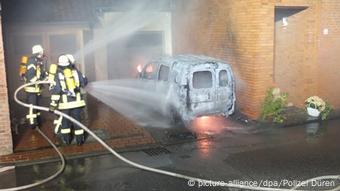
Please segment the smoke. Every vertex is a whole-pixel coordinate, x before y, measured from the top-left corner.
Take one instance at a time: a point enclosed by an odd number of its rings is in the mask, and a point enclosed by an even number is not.
[[[163,84],[159,82],[151,81],[147,80],[127,79],[121,80],[101,81],[93,82],[88,85],[86,89],[90,94],[99,100],[131,120],[142,126],[155,127],[161,127],[165,128],[170,127],[170,123],[169,119],[166,115],[166,104],[167,94],[168,88]]]
[[[156,15],[157,11],[151,11],[163,6],[161,3],[156,4],[155,7],[149,5],[154,1],[135,1],[132,8],[124,12],[104,13],[103,17],[99,18],[99,22],[96,26],[99,28],[98,33],[95,38],[91,40],[81,49],[76,52],[75,55],[76,58],[80,58],[82,53],[84,57],[85,56],[92,53],[100,48],[105,46],[118,40],[120,40],[131,35],[150,24],[158,19]]]
[[[117,2],[115,6],[111,8],[106,8],[98,12],[102,13],[92,31],[92,39],[89,34],[89,41],[79,50],[75,52],[75,57],[79,59],[84,58],[88,59],[87,55],[94,59],[93,61],[94,65],[89,66],[95,69],[90,72],[95,72],[95,80],[123,79],[127,78],[136,77],[137,73],[137,66],[144,65],[153,58],[169,53],[171,48],[171,14],[169,10],[169,1],[165,0],[158,1],[154,0]]]

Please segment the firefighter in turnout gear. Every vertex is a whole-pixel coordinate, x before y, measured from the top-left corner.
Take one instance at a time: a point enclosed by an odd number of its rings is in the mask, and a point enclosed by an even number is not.
[[[76,69],[74,61],[75,61],[72,55],[61,55],[58,59],[58,65],[52,64],[50,67],[49,76],[49,80],[53,79],[52,84],[50,88],[51,96],[50,111],[57,109],[64,113],[69,115],[79,121],[81,120],[81,113],[86,104],[84,100],[80,90],[86,86],[87,82],[86,76],[82,75],[80,71]],[[84,130],[74,124],[74,125],[68,120],[61,116],[54,122],[55,126],[55,133],[61,133],[62,140],[66,144],[70,144],[72,141],[72,130],[74,130],[74,134],[76,141],[78,145],[82,145],[85,141]]]
[[[36,45],[32,47],[32,56],[28,58],[28,60],[26,66],[26,70],[23,74],[25,83],[30,83],[42,80],[45,78],[45,69],[46,61],[43,55],[44,51],[41,45]],[[25,91],[27,94],[27,102],[30,104],[34,105],[38,105],[39,100],[42,86],[40,85],[30,85],[32,86],[25,87]],[[39,125],[39,118],[40,112],[38,112],[31,107],[30,109],[29,107],[28,115],[26,115],[27,120],[28,118],[29,125],[32,129]]]

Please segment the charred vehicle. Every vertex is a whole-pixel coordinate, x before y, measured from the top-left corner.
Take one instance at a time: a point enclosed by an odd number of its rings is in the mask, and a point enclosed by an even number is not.
[[[235,107],[236,96],[235,95],[235,82],[233,73],[230,66],[224,62],[220,60],[204,56],[188,55],[177,55],[179,56],[167,57],[163,57],[152,61],[143,67],[143,69],[140,74],[140,78],[144,80],[150,80],[151,83],[157,83],[162,85],[161,91],[166,91],[165,96],[164,110],[174,123],[180,120],[187,122],[196,117],[215,114],[222,114],[226,116],[233,114]],[[160,91],[159,89],[155,91]]]

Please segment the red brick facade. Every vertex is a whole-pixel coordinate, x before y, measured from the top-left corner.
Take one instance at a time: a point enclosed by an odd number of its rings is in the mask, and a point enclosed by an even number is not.
[[[242,112],[253,118],[259,117],[260,107],[267,89],[271,86],[277,86],[290,94],[289,101],[298,106],[302,106],[305,98],[312,95],[318,95],[327,100],[336,107],[340,107],[340,99],[336,96],[340,91],[340,86],[336,87],[332,86],[339,77],[337,68],[340,68],[340,58],[337,54],[340,49],[339,33],[340,13],[340,3],[336,0],[241,0],[237,1],[231,0],[215,0],[205,1],[195,0],[183,1],[177,0],[175,6],[175,11],[173,15],[174,45],[174,53],[188,53],[203,54],[223,59],[231,63],[237,77],[237,88],[238,106]],[[287,16],[289,26],[283,27],[282,20],[275,21],[275,16],[285,12]],[[330,31],[328,35],[323,34],[324,27]]]
[[[340,84],[338,84],[340,75],[340,2],[337,0],[323,0],[321,5],[320,22],[320,27],[319,31],[320,36],[319,43],[318,61],[319,69],[318,67],[319,72],[317,78],[318,79],[319,94],[327,99],[334,105],[337,107],[340,107]],[[329,34],[324,36],[323,31],[328,29]]]
[[[3,155],[12,153],[13,147],[12,141],[12,137],[10,123],[9,112],[8,97],[6,79],[6,74],[4,57],[4,53],[2,35],[0,35],[0,155]],[[1,24],[0,26],[0,34],[2,34]],[[1,17],[0,20],[1,22]]]

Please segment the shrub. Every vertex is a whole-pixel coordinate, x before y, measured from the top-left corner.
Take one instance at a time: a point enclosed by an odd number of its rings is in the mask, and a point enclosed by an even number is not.
[[[332,112],[332,108],[330,104],[327,102],[326,101],[325,108],[321,113],[321,118],[322,120],[326,120],[331,112]]]
[[[281,93],[279,88],[269,88],[266,93],[266,96],[262,106],[261,116],[263,120],[270,120],[276,123],[283,123],[285,119],[285,118],[282,114],[283,109],[287,104],[288,93]]]

